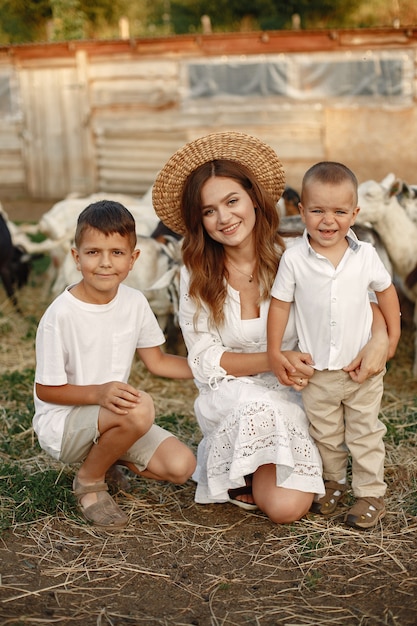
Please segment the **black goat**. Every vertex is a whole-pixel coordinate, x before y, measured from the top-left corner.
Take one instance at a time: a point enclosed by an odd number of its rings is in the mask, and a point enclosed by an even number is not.
[[[20,246],[16,246],[13,244],[9,229],[3,215],[0,214],[0,277],[5,289],[7,295],[10,299],[18,312],[21,312],[16,298],[15,289],[18,289],[27,284],[31,263],[30,255]]]

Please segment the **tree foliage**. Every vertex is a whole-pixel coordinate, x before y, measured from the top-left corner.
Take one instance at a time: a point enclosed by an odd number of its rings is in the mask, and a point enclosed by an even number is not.
[[[293,16],[298,14],[301,29],[391,25],[394,18],[401,18],[401,22],[410,24],[417,16],[414,0],[405,0],[395,5],[401,9],[401,15],[394,15],[392,4],[382,0],[0,0],[0,43],[18,43],[45,40],[49,38],[58,39],[118,37],[118,20],[123,16],[128,17],[131,25],[131,36],[170,34],[181,34],[202,31],[202,15],[209,15],[213,32],[228,31],[290,29],[293,25]]]
[[[52,15],[51,5],[49,0],[0,0],[0,39],[1,43],[22,43],[46,38],[46,33],[44,27],[48,19],[51,19]]]
[[[162,15],[165,11],[168,4],[170,8],[170,26],[173,33],[183,33],[201,30],[201,16],[205,14],[209,16],[214,31],[231,30],[266,29],[284,29],[292,27],[292,15],[299,15],[302,28],[327,27],[339,27],[352,25],[352,16],[364,0],[190,0],[172,0],[168,2],[155,2],[150,16],[157,24],[162,25]]]
[[[5,43],[18,43],[44,40],[48,38],[48,24],[53,25],[50,29],[54,40],[78,39],[96,34],[99,28],[108,24],[117,24],[120,16],[124,14],[129,0],[0,0],[0,42]]]

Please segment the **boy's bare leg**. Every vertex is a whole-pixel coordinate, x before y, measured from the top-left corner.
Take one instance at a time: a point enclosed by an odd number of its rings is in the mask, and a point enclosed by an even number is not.
[[[100,409],[99,418],[99,426],[100,436],[96,444],[92,446],[89,453],[79,469],[76,480],[82,485],[92,485],[96,483],[104,482],[106,472],[132,445],[150,429],[154,420],[154,406],[151,397],[142,391],[140,403],[126,415],[118,415],[106,409]],[[82,506],[87,507],[96,502],[97,498],[96,493],[88,493],[82,497]]]
[[[182,484],[190,478],[194,471],[196,466],[196,459],[192,451],[184,444],[175,437],[169,437],[160,444],[151,458],[146,469],[140,472],[133,463],[127,462],[120,462],[136,474],[144,477],[162,481],[168,481],[177,484]]]

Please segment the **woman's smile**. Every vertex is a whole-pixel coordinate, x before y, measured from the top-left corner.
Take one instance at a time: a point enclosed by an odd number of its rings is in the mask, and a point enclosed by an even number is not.
[[[233,225],[225,227],[226,228],[220,229],[219,229],[222,233],[227,235],[234,234],[240,225],[242,223],[240,222],[236,223],[233,224]]]

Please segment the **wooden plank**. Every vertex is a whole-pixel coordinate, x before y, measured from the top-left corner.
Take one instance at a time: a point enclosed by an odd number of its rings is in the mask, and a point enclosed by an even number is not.
[[[106,191],[122,191],[139,195],[143,194],[153,183],[160,168],[176,149],[188,141],[186,135],[177,131],[171,133],[147,132],[135,137],[130,142],[123,136],[122,141],[116,136],[101,135],[97,145],[98,151],[97,155],[99,188]],[[129,154],[127,161],[125,154]]]
[[[413,25],[400,28],[346,29],[284,30],[263,32],[259,31],[252,32],[179,35],[162,37],[152,37],[123,40],[104,40],[76,41],[36,44],[27,44],[23,46],[3,46],[0,52],[1,56],[12,56],[21,63],[33,61],[38,64],[42,61],[49,64],[51,59],[64,59],[73,57],[78,50],[85,50],[90,57],[114,59],[115,55],[133,58],[138,57],[142,59],[167,57],[169,55],[184,56],[234,54],[264,54],[362,49],[380,49],[388,46],[415,47],[417,43],[417,28]]]
[[[84,174],[82,189],[85,194],[91,193],[96,189],[97,177],[95,158],[95,149],[93,136],[90,125],[91,117],[91,100],[89,74],[91,66],[86,51],[82,50],[77,52],[76,56],[79,103],[79,122],[82,132],[79,134],[82,147],[82,157],[81,164]]]
[[[90,133],[86,125],[88,118],[85,114],[84,102],[80,95],[79,74],[74,67],[22,70],[22,89],[27,125],[25,136],[25,154],[29,172],[28,183],[30,191],[34,196],[45,197],[64,197],[70,192],[87,193],[92,191],[96,181],[91,182],[91,151],[86,150],[86,135]]]
[[[14,186],[25,186],[25,171],[23,167],[21,161],[20,163],[16,161],[15,163],[11,165],[8,163],[2,163],[0,159],[0,182],[3,192],[7,187]]]
[[[160,79],[170,81],[178,79],[180,59],[172,60],[162,58],[153,60],[147,59],[141,59],[137,58],[125,58],[122,63],[118,60],[112,59],[100,62],[98,59],[94,59],[89,68],[89,77],[92,82],[104,81],[104,79],[117,80],[127,79],[132,80],[140,78],[150,80]]]
[[[113,79],[92,84],[91,91],[91,102],[93,107],[100,107],[125,104],[132,105],[145,104],[151,107],[160,107],[172,103],[177,103],[180,99],[180,95],[178,81],[158,79],[151,80],[133,79],[129,80],[125,79]]]
[[[22,125],[22,120],[8,120],[0,119],[0,186],[3,193],[8,189],[15,188],[24,188],[26,174],[24,160],[22,150],[22,141],[21,137]]]
[[[0,167],[9,167],[11,170],[15,168],[23,169],[23,161],[21,153],[17,151],[3,150],[3,148],[0,152]]]
[[[13,150],[21,153],[21,139],[19,135],[20,130],[15,130],[11,129],[4,131],[0,128],[0,152]]]

